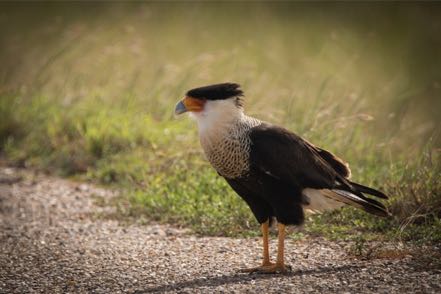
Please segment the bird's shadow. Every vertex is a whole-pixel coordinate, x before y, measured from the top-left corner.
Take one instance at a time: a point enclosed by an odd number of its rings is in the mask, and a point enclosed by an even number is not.
[[[197,288],[202,286],[207,287],[224,285],[228,284],[245,283],[250,281],[271,279],[277,277],[291,277],[325,273],[332,272],[339,272],[351,269],[363,267],[359,265],[342,265],[344,266],[330,267],[323,267],[305,270],[298,270],[282,274],[261,274],[253,273],[255,274],[234,273],[227,275],[217,276],[206,278],[198,278],[186,281],[179,282],[172,284],[161,285],[135,291],[136,294],[161,292],[166,291],[181,290],[187,288]]]

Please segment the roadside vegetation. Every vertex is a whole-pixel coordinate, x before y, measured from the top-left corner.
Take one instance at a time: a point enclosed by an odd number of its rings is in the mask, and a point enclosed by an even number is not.
[[[173,118],[174,105],[189,88],[216,82],[232,81],[240,83],[244,89],[247,113],[262,119],[283,125],[318,145],[330,150],[350,162],[354,180],[380,189],[392,197],[386,202],[394,217],[381,219],[350,208],[311,217],[302,234],[318,234],[332,238],[396,240],[423,242],[441,242],[441,139],[440,135],[441,79],[438,71],[441,66],[441,39],[436,28],[440,26],[439,9],[423,9],[415,4],[374,7],[336,5],[323,7],[287,3],[246,5],[238,4],[197,4],[191,8],[183,4],[124,4],[102,5],[81,3],[21,5],[5,3],[0,22],[1,49],[0,90],[0,147],[2,155],[12,164],[39,169],[64,176],[94,181],[120,188],[123,192],[116,202],[120,216],[146,222],[159,221],[189,227],[200,234],[233,236],[258,234],[258,227],[247,207],[206,162],[199,146],[196,127],[189,118]]]

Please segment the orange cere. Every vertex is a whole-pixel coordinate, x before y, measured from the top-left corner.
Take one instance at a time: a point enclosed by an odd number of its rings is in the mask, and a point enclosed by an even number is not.
[[[203,110],[205,102],[205,100],[199,99],[194,98],[187,96],[182,101],[188,111],[199,112]]]

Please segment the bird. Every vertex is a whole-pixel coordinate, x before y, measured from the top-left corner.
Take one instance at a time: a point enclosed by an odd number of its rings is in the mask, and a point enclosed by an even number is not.
[[[260,226],[263,239],[263,260],[259,266],[241,269],[240,272],[277,273],[287,273],[291,267],[285,264],[284,255],[286,226],[298,226],[303,224],[306,213],[318,213],[347,205],[355,207],[377,216],[386,217],[391,215],[382,203],[366,196],[366,194],[383,199],[389,199],[383,192],[350,180],[351,171],[347,163],[329,151],[316,146],[288,129],[249,116],[244,113],[244,93],[239,84],[228,82],[195,88],[187,91],[184,97],[175,106],[175,116],[187,112],[197,123],[200,143],[207,159],[217,172],[242,199],[246,202]],[[272,262],[269,253],[269,228],[277,222],[278,240],[276,261]]]

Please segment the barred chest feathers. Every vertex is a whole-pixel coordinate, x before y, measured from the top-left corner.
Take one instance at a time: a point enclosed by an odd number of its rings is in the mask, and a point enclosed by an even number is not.
[[[249,133],[252,128],[261,124],[262,122],[254,118],[245,115],[242,113],[238,117],[222,124],[216,124],[217,128],[200,128],[200,138],[201,144],[208,160],[219,174],[227,178],[236,178],[247,174],[249,170],[249,160],[251,144]]]

